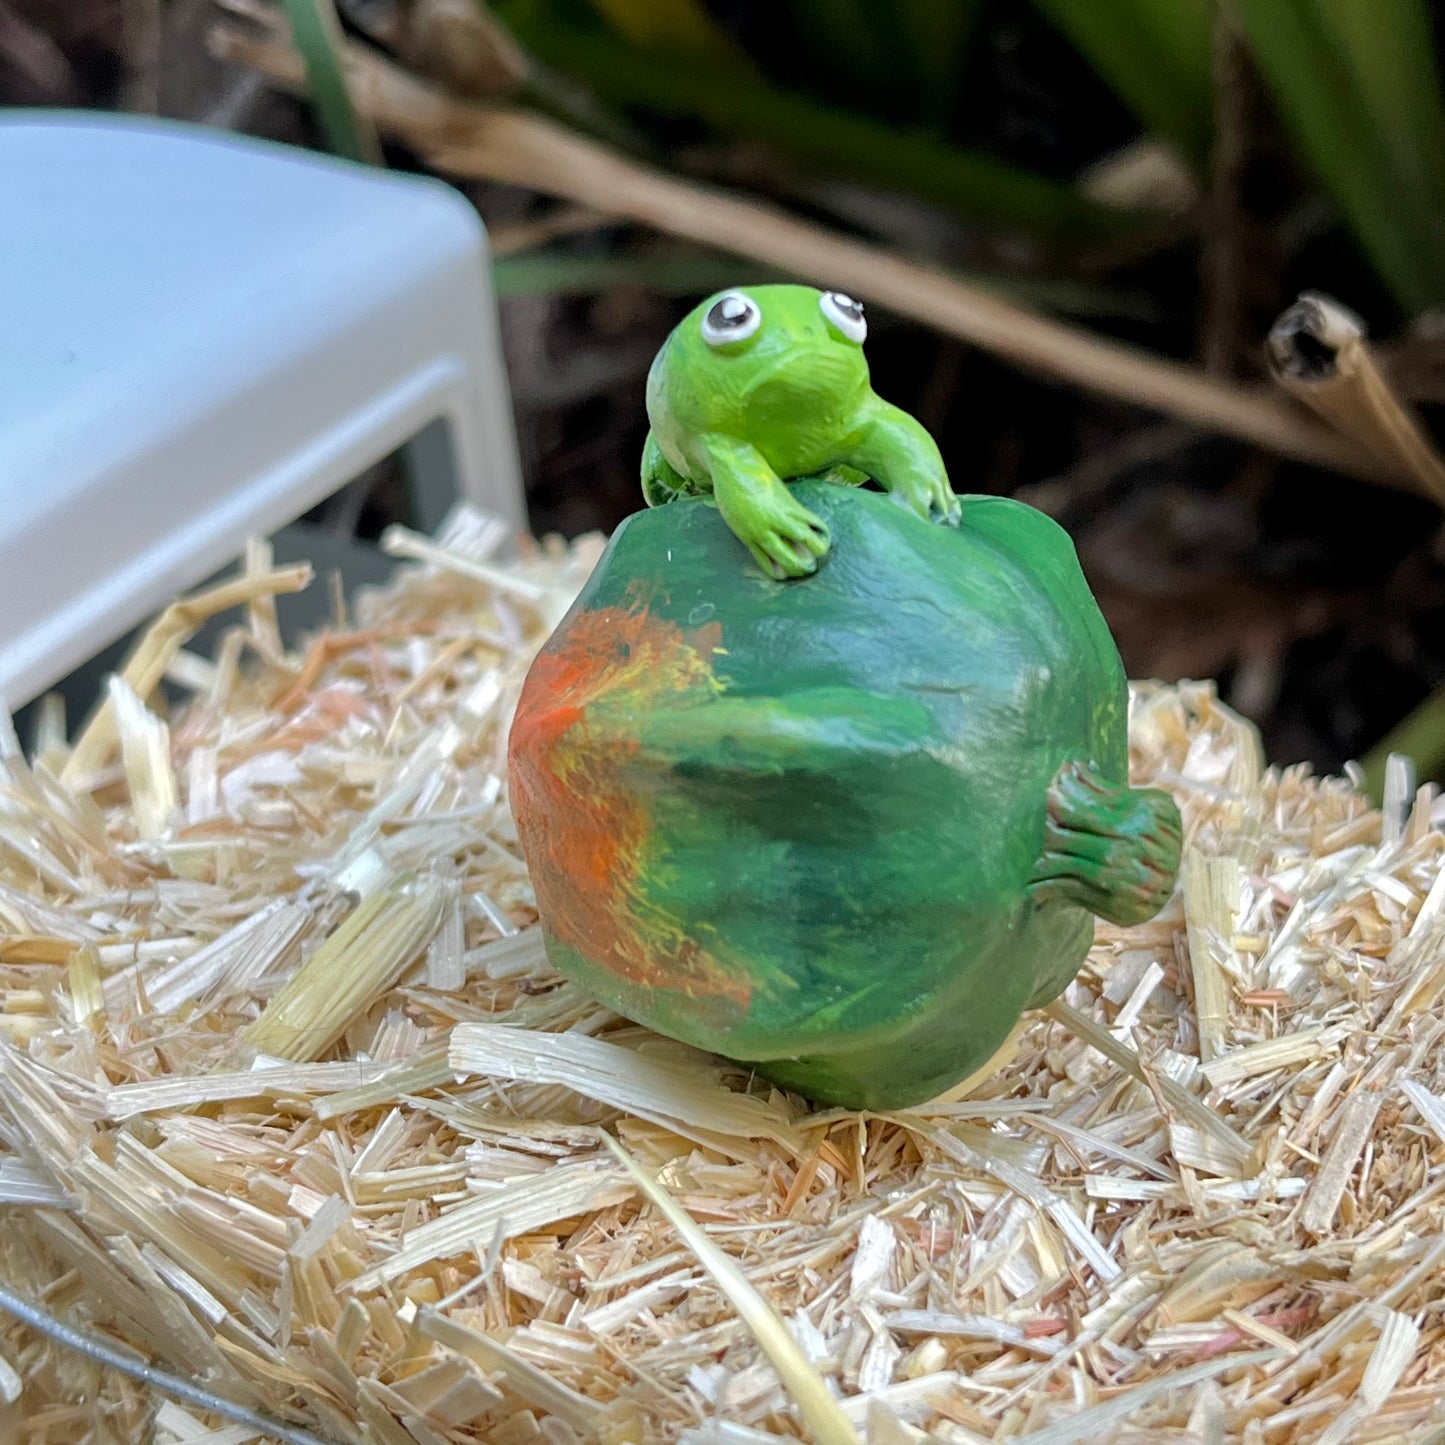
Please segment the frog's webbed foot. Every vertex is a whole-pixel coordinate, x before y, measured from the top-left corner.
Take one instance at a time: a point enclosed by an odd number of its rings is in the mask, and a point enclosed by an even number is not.
[[[830,543],[828,528],[822,519],[789,497],[786,509],[780,508],[770,520],[770,526],[750,548],[765,570],[777,579],[807,576],[815,572],[819,561],[828,551]]]
[[[754,447],[735,439],[716,439],[707,443],[714,497],[725,521],[767,574],[777,580],[806,576],[816,571],[819,559],[827,553],[830,540],[826,524],[797,500]]]
[[[654,433],[649,430],[644,447],[641,468],[641,483],[644,499],[649,507],[657,507],[688,493],[688,482],[670,463],[660,449]]]
[[[1168,794],[1158,789],[1136,789],[1106,781],[1084,763],[1070,762],[1062,766],[1049,789],[1044,846],[1029,886],[1032,896],[1039,902],[1062,898],[1080,905],[1102,918],[1119,925],[1138,924],[1154,916],[1172,896],[1182,845],[1182,826],[1177,806]]]
[[[952,489],[937,445],[926,429],[908,413],[875,396],[871,400],[859,441],[846,462],[873,477],[894,499],[924,519],[948,526],[959,525],[963,505]]]

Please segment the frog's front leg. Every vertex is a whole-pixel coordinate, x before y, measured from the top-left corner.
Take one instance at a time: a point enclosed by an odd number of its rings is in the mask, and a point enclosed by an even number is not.
[[[644,447],[641,466],[641,485],[645,501],[649,507],[656,507],[676,499],[688,491],[688,482],[671,464],[661,450],[654,433],[649,430]]]
[[[812,574],[830,545],[827,524],[797,501],[756,448],[739,439],[711,435],[700,442],[710,473],[715,501],[726,523],[766,572],[778,580]]]
[[[938,447],[926,429],[910,414],[874,395],[868,403],[858,437],[845,461],[874,478],[892,497],[925,519],[956,526],[961,518],[961,502],[951,488]]]

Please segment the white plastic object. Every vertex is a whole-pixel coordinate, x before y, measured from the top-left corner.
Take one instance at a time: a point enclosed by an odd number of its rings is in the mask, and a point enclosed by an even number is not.
[[[483,229],[473,209],[449,187],[192,126],[76,113],[0,112],[0,567],[0,696],[11,708],[34,697],[169,600],[238,556],[248,536],[275,531],[440,418],[448,424],[460,494],[522,527],[525,513]]]

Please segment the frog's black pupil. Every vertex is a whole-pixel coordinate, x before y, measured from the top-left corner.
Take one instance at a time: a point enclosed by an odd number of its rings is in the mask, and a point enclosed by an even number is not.
[[[833,293],[833,301],[839,311],[853,319],[860,319],[863,313],[862,304],[849,297],[840,293]]]
[[[737,298],[726,298],[716,303],[710,310],[708,320],[711,326],[718,329],[735,328],[745,323],[749,313],[747,303]]]

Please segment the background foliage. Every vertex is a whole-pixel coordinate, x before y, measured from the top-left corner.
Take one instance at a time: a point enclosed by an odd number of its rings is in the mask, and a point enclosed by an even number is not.
[[[1268,388],[1261,343],[1273,319],[1305,287],[1332,293],[1366,318],[1399,395],[1430,419],[1445,390],[1439,306],[1445,299],[1445,118],[1432,10],[1425,0],[615,0],[285,0],[295,42],[305,52],[314,106],[280,93],[246,67],[207,54],[214,24],[267,26],[260,0],[0,0],[0,100],[143,108],[323,146],[406,169],[419,159],[350,108],[341,78],[341,37],[381,52],[453,97],[525,108],[666,173],[764,202],[1090,330],[1196,366],[1202,376]],[[875,313],[870,351],[879,390],[917,413],[938,434],[958,490],[1017,493],[1069,525],[1133,672],[1220,677],[1226,696],[1261,721],[1274,755],[1334,767],[1363,752],[1445,678],[1445,548],[1434,503],[1297,463],[1167,416],[1031,374],[923,325]],[[507,345],[536,523],[569,531],[609,525],[635,506],[643,373],[665,331],[698,295],[765,269],[511,185],[468,183],[497,243]],[[362,525],[379,526],[389,503],[384,485],[371,497]]]

